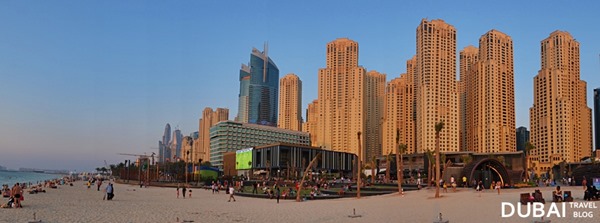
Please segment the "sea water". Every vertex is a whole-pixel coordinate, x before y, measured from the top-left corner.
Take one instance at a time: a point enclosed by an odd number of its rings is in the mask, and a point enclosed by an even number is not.
[[[10,188],[16,183],[30,183],[34,184],[39,181],[43,182],[45,180],[49,180],[63,177],[61,176],[62,175],[31,172],[22,172],[18,171],[14,172],[8,171],[0,171],[0,185],[9,185]]]

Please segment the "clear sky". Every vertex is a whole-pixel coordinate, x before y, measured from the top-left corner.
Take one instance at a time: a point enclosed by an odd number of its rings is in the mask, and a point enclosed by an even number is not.
[[[155,153],[166,123],[188,135],[198,129],[198,120],[204,107],[225,107],[230,109],[230,120],[236,116],[239,90],[238,72],[242,63],[248,63],[252,47],[261,49],[265,41],[269,42],[269,55],[280,68],[280,77],[293,72],[303,80],[303,108],[317,97],[317,70],[325,66],[325,45],[336,38],[347,37],[359,43],[359,64],[367,69],[386,73],[388,81],[406,71],[405,62],[416,53],[416,29],[422,18],[442,19],[457,28],[458,50],[470,45],[477,46],[479,37],[491,29],[499,30],[513,37],[514,51],[517,126],[529,126],[529,109],[533,99],[532,80],[540,67],[540,41],[556,30],[569,31],[581,44],[581,78],[588,82],[588,105],[592,105],[592,89],[600,86],[600,31],[598,27],[600,4],[595,1],[327,1],[4,1],[0,2],[0,164],[9,168],[28,167],[80,170],[91,170],[104,165],[104,160],[111,164],[135,157],[120,156],[116,153]]]

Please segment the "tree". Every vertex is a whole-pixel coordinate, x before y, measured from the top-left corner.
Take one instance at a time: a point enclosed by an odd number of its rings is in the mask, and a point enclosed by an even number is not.
[[[312,167],[316,161],[320,158],[321,154],[322,153],[318,153],[313,159],[308,166],[302,176],[297,193],[296,200],[296,201],[300,202],[301,200],[301,191],[302,191],[306,176],[307,176],[309,171],[311,171]]]
[[[526,164],[525,173],[526,171],[526,179],[529,180],[530,176],[529,177],[530,165],[530,155],[532,150],[535,149],[535,146],[529,142],[526,142],[525,145]]]
[[[427,150],[426,153],[425,153],[428,159],[429,163],[428,168],[428,172],[426,180],[428,187],[430,187],[432,183],[431,176],[433,175],[432,173],[434,166],[433,158],[434,156],[433,151],[429,150]]]
[[[212,167],[212,165],[210,161],[205,161],[203,162],[202,162],[200,166],[211,167]]]
[[[435,160],[436,165],[435,170],[436,168],[436,180],[435,184],[437,185],[436,189],[435,198],[439,198],[440,197],[439,192],[440,186],[439,182],[440,178],[440,147],[440,132],[443,128],[444,126],[444,122],[442,119],[440,122],[436,123],[435,127],[436,149],[435,147],[436,162]]]
[[[361,168],[362,150],[361,141],[361,132],[357,132],[358,144],[358,170],[357,187],[357,198],[360,198],[361,174],[362,173]]]
[[[406,151],[407,150],[407,146],[404,144],[399,144],[398,147],[397,153],[400,154],[400,158],[398,162],[397,168],[398,176],[398,186],[399,194],[402,195],[402,188],[401,184],[404,178],[403,175],[403,155]]]
[[[461,158],[462,161],[465,166],[472,161],[472,156],[470,155],[462,155]]]
[[[390,175],[391,166],[392,162],[392,152],[390,151],[386,157],[387,167],[386,174],[386,178],[385,182],[388,183],[389,183]]]
[[[373,156],[371,160],[371,183],[374,184],[375,184],[375,165],[377,157],[378,156]]]

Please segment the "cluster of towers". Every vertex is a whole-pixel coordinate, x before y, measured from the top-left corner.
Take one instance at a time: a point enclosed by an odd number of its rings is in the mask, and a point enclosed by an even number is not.
[[[511,37],[497,30],[491,30],[479,37],[479,47],[467,46],[459,52],[459,79],[457,80],[457,52],[456,45],[457,33],[456,28],[442,20],[422,20],[416,30],[416,55],[406,61],[406,72],[386,83],[386,75],[359,65],[359,43],[347,38],[339,38],[326,45],[326,66],[318,70],[318,98],[308,104],[305,123],[301,115],[302,81],[293,73],[279,79],[279,69],[268,55],[268,47],[263,52],[253,48],[249,63],[242,65],[239,76],[240,88],[237,121],[271,126],[310,133],[312,145],[328,150],[355,153],[362,147],[363,159],[369,160],[373,157],[396,152],[397,141],[406,146],[406,153],[422,153],[435,148],[436,142],[434,125],[443,121],[445,126],[440,133],[440,148],[442,152],[469,151],[480,153],[516,152],[515,117],[515,104],[513,43]],[[538,170],[543,171],[561,161],[574,162],[592,153],[591,111],[586,102],[586,83],[579,78],[579,43],[567,32],[557,31],[541,42],[541,68],[533,82],[534,103],[530,110],[531,143],[535,146],[530,152],[532,162],[536,163]],[[191,159],[210,160],[209,128],[217,123],[228,119],[228,109],[219,108],[215,111],[206,107],[200,120],[197,139],[192,139],[194,150]],[[163,137],[163,141],[178,146],[181,142]],[[178,150],[170,150],[182,157]],[[362,132],[359,142],[357,132]]]

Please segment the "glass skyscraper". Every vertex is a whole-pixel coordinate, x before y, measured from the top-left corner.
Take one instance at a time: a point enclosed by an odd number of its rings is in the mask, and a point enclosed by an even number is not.
[[[254,48],[252,51],[249,64],[247,65],[242,64],[239,77],[240,83],[239,103],[237,120],[241,122],[273,126],[277,126],[278,106],[279,80],[279,70],[275,64],[267,54],[267,48],[265,45],[265,50],[262,52]]]

